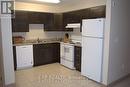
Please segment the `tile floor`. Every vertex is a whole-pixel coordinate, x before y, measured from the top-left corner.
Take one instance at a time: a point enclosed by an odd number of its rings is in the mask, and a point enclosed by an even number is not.
[[[57,63],[53,64],[50,64],[37,67],[29,69],[16,71],[16,87],[105,87],[93,81],[89,80],[86,78],[80,75],[80,72],[73,70],[71,70]],[[125,84],[125,82],[126,82],[126,86],[121,84],[117,84],[114,86],[111,87],[130,87],[130,79],[128,79],[128,81],[125,81],[124,81],[124,83]]]

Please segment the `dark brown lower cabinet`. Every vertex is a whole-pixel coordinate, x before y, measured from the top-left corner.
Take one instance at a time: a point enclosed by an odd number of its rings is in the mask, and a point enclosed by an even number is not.
[[[59,62],[60,54],[59,49],[60,51],[60,47],[59,43],[48,43],[44,44],[37,44],[33,45],[33,49],[34,59],[34,66],[44,65],[47,64]]]
[[[75,45],[74,52],[75,50],[74,55],[74,65],[76,69],[77,70],[81,72],[81,49],[83,48],[76,46]]]
[[[53,47],[53,62],[57,62],[60,63],[60,43],[52,43]]]

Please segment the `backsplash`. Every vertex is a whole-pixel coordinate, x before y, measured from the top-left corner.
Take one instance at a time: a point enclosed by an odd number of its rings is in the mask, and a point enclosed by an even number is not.
[[[25,40],[35,39],[39,38],[40,39],[46,39],[59,38],[63,38],[63,32],[48,32],[44,31],[44,25],[42,24],[29,24],[29,32],[17,32],[13,33],[13,36],[21,36],[25,38]]]
[[[73,29],[73,32],[68,32],[72,41],[75,42],[81,42],[82,40],[80,29]]]
[[[25,40],[28,40],[39,39],[37,38],[42,39],[48,39],[59,38],[63,38],[65,33],[67,33],[71,36],[70,37],[72,40],[76,40],[81,41],[81,34],[80,29],[74,29],[74,31],[72,32],[61,32],[63,31],[59,32],[55,32],[57,31],[51,32],[44,31],[44,25],[42,24],[29,24],[29,32],[15,32],[14,31],[13,36],[21,36],[25,38]]]

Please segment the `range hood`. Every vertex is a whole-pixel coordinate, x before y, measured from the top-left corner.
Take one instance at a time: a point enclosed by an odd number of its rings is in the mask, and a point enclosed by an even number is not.
[[[71,24],[67,24],[66,28],[72,28],[79,29],[80,27],[80,23],[69,23]]]

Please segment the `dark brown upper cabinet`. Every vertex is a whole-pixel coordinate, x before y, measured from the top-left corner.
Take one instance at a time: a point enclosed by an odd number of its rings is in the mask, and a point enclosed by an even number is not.
[[[98,7],[94,7],[90,8],[90,18],[105,18],[106,14],[106,6],[96,6]]]
[[[41,19],[44,18],[40,16],[45,16],[41,14],[43,13],[37,12],[29,12],[29,23],[32,24],[43,24],[43,20]]]
[[[15,32],[29,32],[28,18],[28,12],[26,11],[15,11],[15,16],[12,20],[12,31]]]
[[[79,23],[80,21],[80,14],[77,14],[77,11],[73,11],[71,12],[63,13],[63,21],[67,23]]]
[[[54,13],[53,16],[52,16],[48,18],[49,20],[47,21],[50,21],[45,23],[48,23],[44,26],[46,27],[47,25],[49,26],[43,30],[47,31],[72,31],[72,29],[66,29],[65,30],[64,25],[63,21],[64,23],[63,17],[63,13]],[[50,28],[47,28],[49,27],[50,25]],[[49,18],[50,18],[51,19],[49,19]]]
[[[74,11],[63,13],[63,28],[67,29],[65,28],[67,24],[72,23],[81,23],[81,27],[82,25],[82,20],[85,19],[101,18],[105,18],[106,14],[106,6],[105,5],[99,6],[98,6],[90,8],[78,10],[76,11]]]
[[[47,31],[52,30],[53,32],[54,26],[54,18],[53,13],[44,13],[45,19],[43,19],[44,21],[44,30]]]
[[[54,13],[54,27],[56,31],[63,31],[63,14],[61,13]]]
[[[77,12],[75,11],[71,12],[69,12],[63,13],[63,29],[66,31],[73,31],[73,29],[71,28],[66,28],[67,24],[72,23],[79,23],[80,21],[80,15],[75,13]]]
[[[54,25],[54,18],[53,13],[49,13],[39,12],[29,12],[29,23],[32,24],[44,24],[44,30],[47,31],[53,31]]]
[[[80,14],[81,22],[82,20],[83,19],[90,19],[90,9],[88,7],[87,9],[83,9],[78,11],[77,13]]]
[[[100,6],[98,6],[85,9],[78,10],[69,12],[63,13],[63,23],[66,23],[64,24],[69,23],[79,23],[83,20],[81,19],[86,19],[101,18],[105,18],[106,14],[106,6],[104,5]]]
[[[15,17],[16,18],[12,19],[12,22],[13,32],[29,32],[29,24],[44,24],[44,31],[73,31],[73,29],[67,28],[66,29],[67,24],[72,23],[81,23],[82,26],[82,20],[85,19],[102,18],[104,18],[106,15],[106,7],[105,5],[101,6],[98,6],[90,8],[78,10],[69,12],[59,13],[52,13],[38,12],[16,11],[15,13]]]

